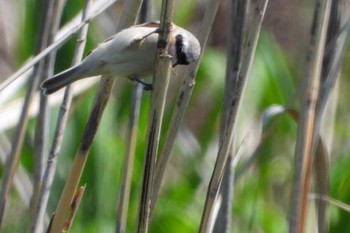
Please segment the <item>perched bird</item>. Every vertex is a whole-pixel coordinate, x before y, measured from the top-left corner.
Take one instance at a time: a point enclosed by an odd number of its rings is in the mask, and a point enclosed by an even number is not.
[[[81,63],[66,70],[44,81],[41,85],[45,94],[50,94],[73,82],[83,78],[99,75],[111,75],[124,76],[143,83],[139,78],[146,76],[151,75],[154,69],[155,62],[159,28],[159,23],[155,22],[148,22],[148,23],[132,26],[119,32],[104,42],[98,45]],[[173,67],[179,64],[189,64],[199,58],[200,52],[200,45],[196,37],[186,30],[172,23],[169,40],[168,52],[172,57],[172,63]]]

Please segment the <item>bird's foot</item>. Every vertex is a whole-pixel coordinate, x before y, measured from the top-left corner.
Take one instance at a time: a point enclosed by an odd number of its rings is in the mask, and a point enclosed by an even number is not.
[[[145,82],[137,77],[138,76],[131,76],[128,78],[132,81],[139,83],[143,85],[143,89],[146,91],[150,91],[153,90],[153,85],[149,83]]]
[[[160,29],[158,28],[153,31],[147,34],[140,39],[140,41],[144,40],[146,38],[151,35],[155,33],[159,34],[160,33]]]

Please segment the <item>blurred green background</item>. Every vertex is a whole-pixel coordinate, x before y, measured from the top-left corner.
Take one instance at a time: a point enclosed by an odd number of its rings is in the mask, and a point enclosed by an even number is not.
[[[224,87],[226,60],[226,41],[229,1],[224,1],[221,7],[199,69],[192,97],[176,142],[151,223],[150,233],[197,232],[199,224],[207,187],[216,156]],[[244,139],[242,160],[246,158],[256,149],[261,132],[260,117],[264,110],[275,103],[297,109],[304,69],[305,49],[308,43],[307,31],[312,11],[312,1],[270,1],[265,20],[238,120],[236,140],[238,147]],[[265,138],[252,165],[238,179],[234,186],[232,232],[264,232],[275,233],[286,232],[294,158],[296,124],[287,114],[269,119]],[[81,184],[86,184],[86,190],[70,232],[114,232],[116,201],[118,194],[122,159],[125,151],[125,139],[133,85],[130,81],[119,79],[116,85],[92,147]],[[18,0],[0,2],[1,11],[7,11],[0,20],[0,33],[4,34],[0,48],[0,56],[5,62],[0,64],[0,74],[2,78],[7,77],[17,69],[30,57],[34,50],[40,5],[40,1]],[[349,59],[348,52],[345,56],[342,77],[336,92],[337,96],[335,119],[325,124],[335,124],[330,159],[330,196],[346,203],[350,203],[350,186],[349,127],[347,123],[350,117],[348,109],[349,82],[346,78],[350,71],[347,66]],[[60,196],[83,130],[96,89],[95,87],[74,98],[61,152],[57,164],[57,170],[48,206],[48,214],[54,211]],[[142,100],[128,220],[127,232],[135,232],[140,189],[148,106],[150,93],[144,91]],[[177,0],[174,22],[197,35],[207,2],[190,0]],[[97,44],[114,33],[122,5],[118,3],[91,23],[88,42],[85,54]],[[28,221],[28,211],[23,205],[18,195],[12,190],[2,232],[26,232]],[[33,140],[36,121],[35,117],[30,121],[20,162],[29,174],[33,174]],[[331,206],[329,212],[330,232],[350,232],[349,213]],[[75,36],[58,51],[55,69],[57,73],[70,66],[75,43]],[[181,82],[181,67],[171,81],[164,123],[166,131]],[[63,17],[62,25],[68,22],[82,7],[83,0],[68,0]],[[57,117],[58,106],[52,106],[51,111],[51,138]],[[152,19],[158,19],[160,2],[156,0]],[[310,226],[314,224],[315,209],[310,210]],[[10,138],[14,130],[10,129],[2,133]]]

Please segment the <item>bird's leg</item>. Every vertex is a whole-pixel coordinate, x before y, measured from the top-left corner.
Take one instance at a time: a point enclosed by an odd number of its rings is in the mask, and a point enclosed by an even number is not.
[[[130,79],[128,80],[134,81],[138,83],[140,83],[145,87],[143,88],[145,91],[149,91],[153,90],[153,85],[149,83],[144,82],[143,80],[139,79],[139,77],[134,75],[132,75],[128,77]]]
[[[136,39],[130,43],[129,47],[133,48],[136,47],[140,46],[142,44],[143,40],[147,38],[149,36],[155,33],[159,33],[160,31],[159,29],[155,29],[155,30],[138,39]]]
[[[149,36],[155,33],[160,33],[160,29],[158,28],[153,31],[147,34],[140,39],[141,41],[148,37]]]

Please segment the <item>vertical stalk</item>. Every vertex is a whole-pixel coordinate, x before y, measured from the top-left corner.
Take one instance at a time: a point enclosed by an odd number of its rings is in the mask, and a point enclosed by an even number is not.
[[[156,168],[156,173],[154,183],[154,190],[152,194],[151,209],[152,213],[157,197],[164,175],[166,167],[170,157],[170,153],[172,148],[178,131],[186,109],[190,100],[190,99],[195,82],[196,73],[197,73],[200,61],[210,33],[216,14],[222,0],[211,0],[208,5],[206,9],[202,24],[200,30],[198,38],[201,46],[201,54],[199,59],[188,66],[185,72],[184,78],[180,92],[177,98],[177,103],[169,125],[163,147],[157,161]]]
[[[212,212],[220,186],[230,150],[233,138],[235,122],[247,81],[248,76],[254,56],[262,22],[263,17],[265,13],[268,1],[266,0],[259,0],[255,13],[252,26],[248,36],[247,46],[242,63],[242,67],[233,88],[229,103],[230,103],[230,108],[228,111],[228,115],[225,126],[224,125],[225,130],[223,134],[223,140],[220,142],[218,154],[213,173],[209,184],[200,226],[199,231],[201,233],[208,233],[211,229],[213,220]]]
[[[117,199],[116,216],[116,233],[122,233],[126,232],[126,225],[130,194],[131,182],[133,167],[133,163],[135,155],[136,142],[137,136],[137,130],[141,100],[142,92],[142,85],[138,83],[134,84],[132,98],[127,135],[126,136],[126,150],[123,161],[122,165],[119,198]]]
[[[44,173],[44,166],[43,166],[45,158],[47,158],[47,147],[49,135],[49,113],[47,96],[41,93],[40,98],[39,109],[39,113],[37,118],[35,134],[35,152],[34,175],[34,185],[32,198],[31,203],[31,222],[33,219],[33,217],[38,200],[39,199],[41,186]],[[47,44],[53,43],[55,35],[58,29],[62,14],[64,5],[64,1],[60,0],[52,0],[52,11],[47,14],[49,14],[50,24]],[[43,59],[43,70],[39,81],[42,81],[53,75],[54,65],[54,61],[56,56],[56,52],[54,51]]]
[[[226,76],[224,100],[223,109],[221,119],[220,141],[224,140],[225,136],[225,130],[226,122],[229,117],[230,104],[230,100],[234,94],[236,79],[238,81],[242,62],[245,30],[245,25],[247,9],[249,5],[249,1],[243,0],[231,1],[231,10],[230,15],[231,19],[229,24],[228,33],[229,31],[227,50],[227,57]],[[220,190],[221,201],[219,211],[214,223],[213,233],[219,233],[230,232],[231,209],[233,189],[233,170],[232,166],[233,156],[231,148],[228,157],[224,171],[224,173]],[[234,143],[232,143],[232,148]]]
[[[69,174],[56,210],[55,217],[54,217],[50,231],[52,233],[59,233],[63,230],[66,215],[69,209],[79,182],[87,159],[89,151],[96,133],[111,92],[114,82],[114,78],[110,76],[101,77],[101,82],[98,90],[95,96],[94,102],[84,129],[80,145],[75,157]],[[139,12],[142,0],[130,0],[125,3],[124,10],[119,22],[117,32],[124,28],[130,26],[135,22]]]
[[[44,174],[44,176],[40,190],[40,194],[39,199],[35,207],[35,213],[34,218],[31,224],[30,233],[37,233],[42,232],[43,228],[43,220],[49,197],[50,191],[51,186],[53,181],[56,168],[56,162],[58,154],[60,150],[63,138],[64,131],[68,116],[68,113],[72,99],[72,95],[70,86],[67,86],[65,92],[58,117],[52,145],[49,155]],[[76,65],[81,61],[83,54],[85,46],[87,33],[88,29],[88,23],[80,30],[77,40],[77,44],[74,53],[73,58],[72,65]],[[91,3],[91,0],[86,0],[82,16],[82,22],[88,17],[88,10]]]
[[[330,5],[331,1],[327,0],[317,0],[315,6],[314,17],[311,30],[310,47],[306,58],[308,67],[305,77],[305,82],[301,106],[298,123],[298,131],[295,152],[295,168],[291,199],[291,209],[289,221],[289,232],[294,233],[302,233],[305,231],[305,227],[307,214],[308,194],[310,189],[312,158],[314,154],[316,141],[315,130],[315,126],[316,108],[319,96],[320,81],[326,38],[330,9]]]
[[[137,233],[143,233],[148,232],[148,229],[151,212],[151,203],[154,184],[154,177],[157,153],[158,151],[159,139],[163,116],[168,86],[170,77],[171,63],[172,58],[167,52],[168,50],[169,34],[171,30],[173,10],[175,1],[173,0],[163,0],[162,5],[160,21],[160,34],[158,40],[158,45],[154,77],[153,88],[149,113],[146,147],[143,170],[143,177],[138,218]]]
[[[29,118],[28,117],[29,110],[34,96],[35,91],[37,90],[40,79],[41,72],[44,64],[42,60],[34,66],[34,70],[29,82],[27,91],[19,121],[17,126],[13,135],[11,151],[6,161],[3,181],[1,186],[0,201],[0,229],[2,224],[3,219],[6,205],[8,193],[11,187],[13,180],[14,174],[17,168],[19,162],[20,154],[23,144],[24,135],[26,130]],[[48,39],[50,28],[51,17],[50,12],[53,12],[53,1],[42,1],[41,15],[40,20],[38,24],[39,26],[39,30],[35,52],[38,55],[48,44]]]
[[[135,83],[132,94],[129,121],[126,139],[126,151],[124,156],[123,163],[121,170],[121,174],[120,189],[119,196],[117,200],[116,213],[116,224],[115,233],[124,233],[126,230],[126,226],[131,187],[133,166],[135,154],[136,146],[137,134],[137,130],[142,94],[142,85],[138,83]],[[144,0],[141,7],[139,20],[141,23],[146,22],[150,18],[151,12],[150,6],[151,0]]]

